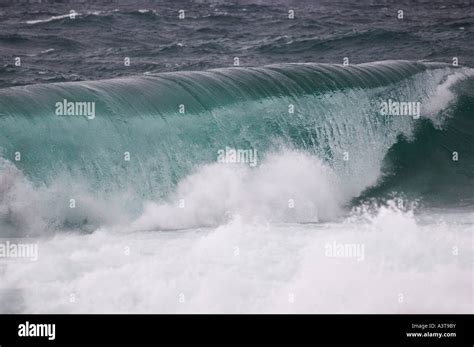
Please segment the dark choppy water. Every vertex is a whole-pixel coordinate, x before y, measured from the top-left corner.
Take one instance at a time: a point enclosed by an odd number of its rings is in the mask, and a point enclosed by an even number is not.
[[[473,44],[474,38],[474,7],[471,1],[334,1],[330,0],[307,1],[110,1],[99,3],[92,1],[74,1],[50,2],[1,0],[0,5],[0,87],[62,81],[93,80],[152,72],[184,70],[201,70],[232,65],[234,57],[239,57],[241,66],[257,66],[286,62],[317,62],[342,63],[343,57],[349,57],[351,63],[396,59],[450,62],[457,56],[461,65],[474,66]],[[74,9],[78,14],[74,20],[64,16]],[[22,58],[21,69],[13,65],[17,56]],[[179,9],[185,10],[185,20],[178,20]],[[295,20],[288,19],[288,10],[295,10]],[[124,57],[131,57],[130,67],[124,67]],[[402,21],[396,17],[399,9],[404,11]]]

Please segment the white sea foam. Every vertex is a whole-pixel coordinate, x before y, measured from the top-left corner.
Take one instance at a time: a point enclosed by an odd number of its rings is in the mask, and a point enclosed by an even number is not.
[[[410,212],[404,212],[393,207],[380,207],[375,214],[357,216],[342,223],[294,224],[247,223],[239,216],[216,228],[169,232],[132,232],[120,233],[104,229],[88,235],[58,235],[40,243],[38,262],[8,262],[1,275],[0,290],[5,299],[0,306],[1,311],[50,312],[341,312],[472,312],[471,264],[469,260],[472,225],[448,224],[444,221],[422,222]],[[325,246],[332,243],[364,245],[364,261],[348,257],[327,257]],[[464,215],[472,219],[472,212],[458,215],[464,220]]]
[[[358,177],[341,179],[335,171],[316,157],[300,151],[284,149],[267,155],[261,164],[254,168],[244,164],[217,163],[204,165],[180,181],[174,192],[166,200],[150,201],[145,204],[139,217],[133,222],[134,214],[128,202],[133,199],[133,193],[125,191],[113,194],[94,194],[81,179],[57,176],[50,185],[34,185],[11,163],[0,158],[0,237],[8,232],[26,235],[39,235],[53,231],[73,229],[91,232],[100,225],[105,226],[129,225],[132,230],[171,230],[189,228],[217,226],[226,222],[235,215],[240,215],[245,221],[286,222],[298,222],[302,223],[334,220],[342,214],[344,205],[366,187],[367,181]],[[74,199],[74,208],[70,207],[70,199]]]
[[[112,10],[114,11],[89,11],[82,13],[76,12],[60,15],[55,16],[51,16],[47,18],[31,20],[27,20],[26,23],[30,25],[38,24],[42,23],[46,23],[59,20],[66,18],[70,18],[73,19],[78,18],[84,16],[106,16],[112,13],[121,11],[117,9]],[[144,9],[138,9],[137,12],[142,14],[149,13],[157,14],[156,10]]]
[[[444,116],[446,115],[440,112],[444,110],[456,100],[456,95],[452,89],[456,83],[469,77],[474,76],[474,70],[472,69],[463,68],[458,71],[446,75],[440,83],[434,85],[434,88],[431,92],[426,100],[422,104],[422,114],[431,120],[436,127],[441,127],[444,122]]]
[[[180,182],[174,194],[165,202],[151,202],[146,205],[142,216],[132,224],[132,228],[137,230],[176,229],[219,225],[237,213],[246,220],[261,220],[271,222],[314,222],[333,219],[339,214],[343,203],[352,197],[344,192],[344,182],[340,181],[333,171],[316,158],[301,152],[285,150],[268,156],[261,166],[254,168],[248,166],[217,163],[206,165]]]
[[[48,18],[35,20],[30,20],[26,21],[27,24],[32,25],[41,23],[45,23],[62,19],[67,18],[71,18],[71,13],[68,14],[67,14],[56,16],[52,16]],[[74,16],[78,16],[81,14],[77,13],[74,13]]]
[[[51,237],[38,239],[38,258],[36,262],[17,262],[11,259],[0,265],[0,312],[62,313],[67,312],[311,312],[473,312],[472,301],[470,247],[474,216],[472,212],[460,211],[456,217],[431,213],[415,216],[413,212],[399,209],[397,203],[357,210],[347,218],[323,222],[336,216],[349,196],[343,187],[351,182],[339,182],[333,171],[311,156],[300,152],[284,151],[268,156],[262,167],[254,167],[217,164],[205,166],[183,181],[178,187],[176,197],[184,197],[184,208],[179,208],[178,203],[151,203],[139,219],[130,225],[118,209],[106,201],[90,200],[90,208],[114,226],[104,227],[91,234],[58,233]],[[67,212],[54,210],[54,200],[45,200],[42,189],[33,189],[14,168],[4,168],[1,181],[2,213],[8,210],[29,226],[41,225],[36,218],[48,212],[57,217]],[[357,255],[327,256],[327,245],[361,245],[364,256]],[[287,202],[288,195],[294,198],[294,208],[289,210]],[[157,229],[180,229],[168,232]]]
[[[81,230],[91,232],[100,225],[127,224],[128,191],[124,191],[120,193],[105,197],[98,196],[92,193],[80,179],[71,183],[70,178],[58,176],[51,185],[35,185],[27,179],[21,171],[8,161],[0,158],[0,237],[13,236],[17,237],[30,236],[39,236],[57,231]],[[70,199],[74,199],[74,208],[70,207]]]

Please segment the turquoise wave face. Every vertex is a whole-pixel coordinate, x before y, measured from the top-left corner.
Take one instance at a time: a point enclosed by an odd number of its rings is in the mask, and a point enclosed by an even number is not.
[[[204,165],[218,162],[220,152],[229,148],[256,151],[260,162],[264,161],[267,154],[285,148],[303,151],[321,160],[332,169],[345,185],[350,197],[355,198],[368,188],[378,186],[385,189],[397,187],[396,180],[383,181],[384,175],[396,175],[402,166],[406,175],[413,175],[405,166],[414,166],[402,159],[411,157],[403,151],[408,145],[414,153],[421,147],[417,141],[430,148],[431,136],[424,136],[417,140],[417,128],[455,137],[458,124],[443,130],[426,130],[428,119],[431,124],[443,123],[441,111],[451,106],[458,96],[449,90],[457,81],[469,75],[470,70],[456,69],[445,65],[400,61],[391,61],[351,66],[339,66],[319,64],[291,64],[254,68],[221,69],[204,72],[180,72],[92,82],[62,83],[0,89],[0,145],[3,158],[12,163],[36,187],[49,187],[59,180],[66,182],[79,182],[94,194],[111,195],[126,191],[130,192],[138,206],[144,200],[166,198],[184,178]],[[381,104],[391,102],[421,103],[421,120],[415,115],[383,114]],[[468,117],[464,112],[472,106],[472,99],[464,97],[456,106],[464,119]],[[440,136],[438,147],[445,146]],[[389,169],[388,161],[397,165]],[[464,140],[470,143],[472,139],[468,136]]]

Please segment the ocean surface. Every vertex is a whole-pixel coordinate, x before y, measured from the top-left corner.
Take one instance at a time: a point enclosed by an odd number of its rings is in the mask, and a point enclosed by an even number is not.
[[[474,149],[474,9],[472,1],[110,1],[99,4],[92,1],[0,1],[0,312],[29,313],[258,313],[263,312],[356,313],[473,313]],[[36,244],[36,257],[19,257],[5,251],[8,244]],[[69,102],[86,103],[82,112],[67,112]]]

